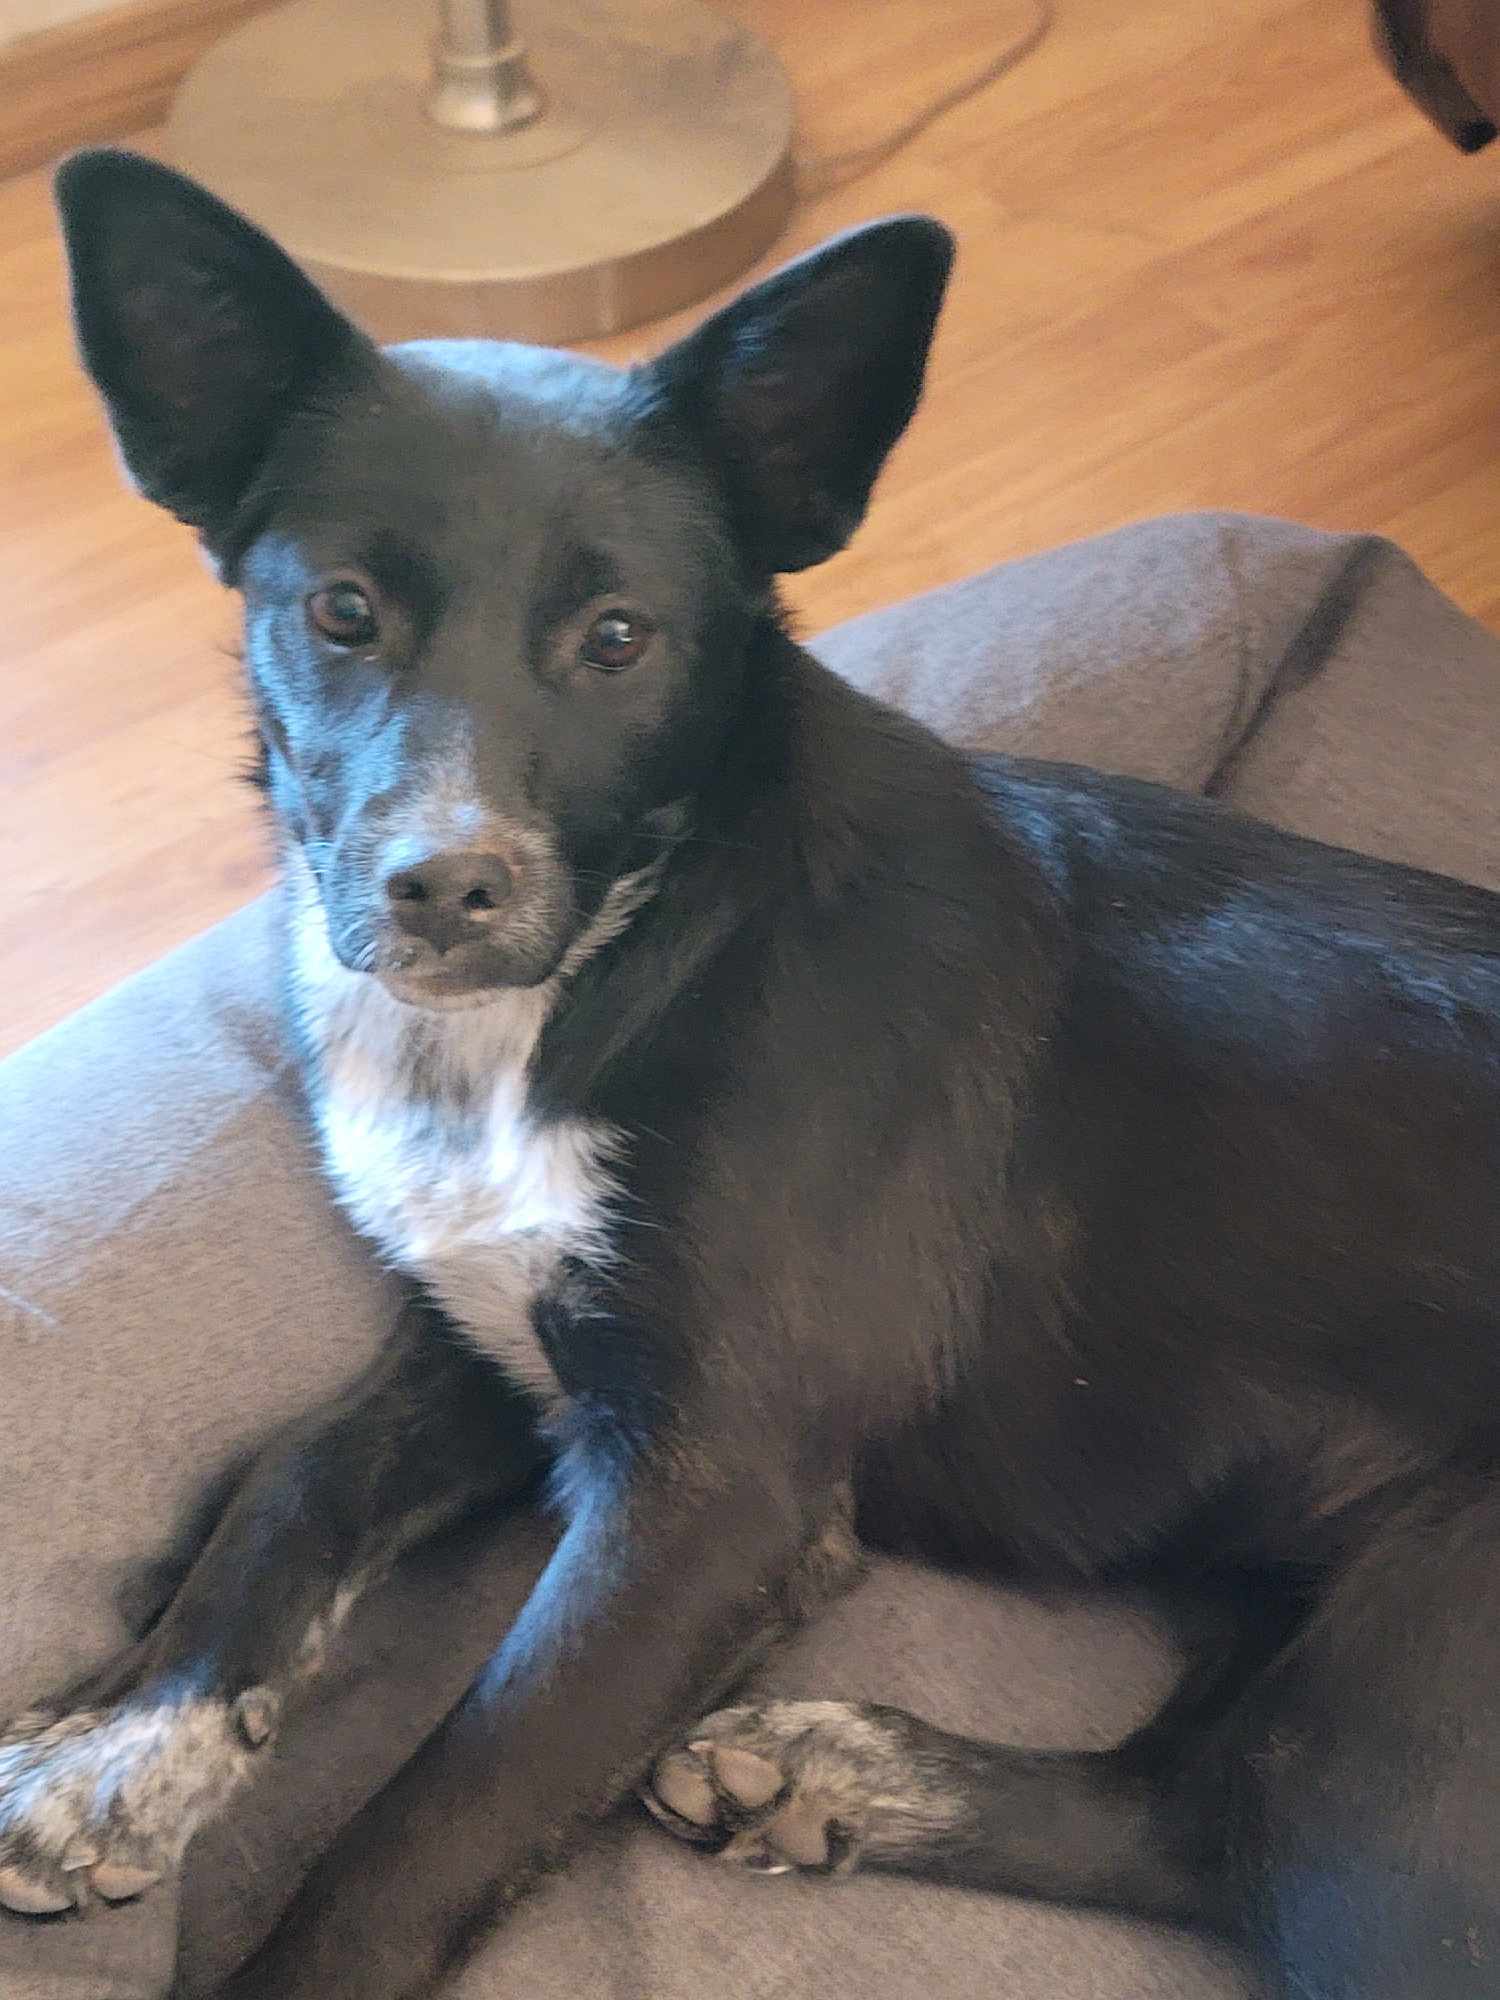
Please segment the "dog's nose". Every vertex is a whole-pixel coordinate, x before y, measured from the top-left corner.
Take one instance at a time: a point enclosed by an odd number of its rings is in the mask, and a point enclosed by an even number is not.
[[[440,952],[484,936],[514,892],[515,868],[502,854],[477,850],[448,850],[391,871],[383,882],[392,919],[401,929],[428,942]]]

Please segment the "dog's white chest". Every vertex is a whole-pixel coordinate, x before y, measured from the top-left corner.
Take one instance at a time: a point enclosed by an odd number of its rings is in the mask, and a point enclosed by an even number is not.
[[[532,1307],[564,1256],[588,1258],[601,1252],[604,1183],[597,1141],[587,1128],[574,1124],[532,1125],[501,1083],[460,1142],[399,1102],[370,1102],[334,1087],[321,1110],[320,1123],[329,1170],[352,1218],[395,1265],[425,1282],[452,1316],[525,1387],[553,1397],[559,1385],[533,1330]]]
[[[294,951],[298,998],[319,1058],[314,1111],[330,1176],[350,1217],[396,1267],[423,1281],[445,1308],[518,1384],[550,1400],[562,1392],[533,1327],[532,1306],[565,1257],[599,1263],[606,1253],[610,1134],[579,1120],[540,1121],[528,1107],[527,1070],[547,1009],[543,993],[516,993],[470,1013],[416,1014],[393,1001],[374,983],[320,963],[315,946]]]

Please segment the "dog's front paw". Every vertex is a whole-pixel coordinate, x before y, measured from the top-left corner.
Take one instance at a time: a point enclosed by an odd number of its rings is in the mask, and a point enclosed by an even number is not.
[[[938,1732],[901,1711],[867,1704],[824,1701],[783,1702],[721,1710],[696,1727],[688,1743],[661,1756],[641,1796],[651,1813],[681,1839],[713,1849],[721,1858],[770,1874],[799,1869],[828,1874],[848,1872],[863,1858],[894,1857],[937,1842],[964,1822],[965,1810]]]
[[[277,1705],[269,1690],[253,1688],[233,1702],[197,1696],[174,1699],[137,1697],[114,1707],[60,1715],[34,1710],[0,1732],[0,1906],[18,1915],[48,1916],[84,1906],[91,1895],[112,1904],[140,1896],[178,1863],[194,1831],[225,1802],[246,1776],[255,1751],[273,1732]]]

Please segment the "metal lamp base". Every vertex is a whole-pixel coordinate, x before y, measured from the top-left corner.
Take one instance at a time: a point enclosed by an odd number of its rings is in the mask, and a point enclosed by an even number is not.
[[[728,282],[775,240],[792,206],[793,99],[782,67],[760,39],[695,0],[550,0],[519,11],[528,69],[542,108],[524,124],[496,133],[451,130],[432,116],[431,0],[296,0],[296,4],[254,18],[214,48],[182,86],[167,129],[168,156],[280,240],[339,303],[384,339],[446,334],[554,341],[605,335],[665,314]]]

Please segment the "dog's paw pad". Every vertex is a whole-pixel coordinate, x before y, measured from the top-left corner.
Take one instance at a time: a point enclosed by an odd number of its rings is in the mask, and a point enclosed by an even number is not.
[[[163,1869],[105,1860],[93,1868],[89,1876],[89,1885],[100,1898],[111,1903],[125,1902],[139,1897],[161,1880]]]
[[[29,1870],[15,1864],[0,1866],[0,1906],[16,1914],[30,1916],[54,1915],[74,1908],[79,1898],[61,1867],[35,1866]]]
[[[854,1833],[832,1814],[831,1802],[810,1796],[795,1797],[759,1829],[734,1836],[721,1850],[721,1859],[764,1873],[777,1874],[797,1869],[831,1874],[854,1862],[856,1845]]]
[[[656,1766],[646,1798],[647,1805],[665,1808],[666,1812],[693,1825],[706,1828],[717,1826],[719,1814],[718,1796],[708,1766],[691,1748],[665,1755]]]
[[[109,1709],[46,1718],[34,1711],[0,1734],[0,1908],[28,1918],[51,1916],[85,1906],[91,1898],[112,1905],[145,1895],[176,1865],[195,1829],[222,1804],[245,1776],[258,1745],[268,1740],[277,1720],[277,1699],[268,1690],[252,1689],[232,1704],[202,1698],[157,1705],[134,1700]]]
[[[776,1762],[760,1754],[728,1744],[717,1744],[700,1739],[689,1747],[707,1762],[720,1788],[744,1810],[756,1810],[770,1803],[784,1789],[786,1778]]]
[[[936,1767],[917,1750],[926,1728],[893,1710],[830,1702],[779,1702],[722,1711],[701,1723],[688,1742],[661,1757],[642,1795],[646,1806],[663,1825],[690,1844],[712,1848],[726,1861],[769,1874],[797,1869],[825,1873],[846,1872],[872,1847],[892,1852],[924,1831],[952,1823],[959,1806],[935,1781]]]

